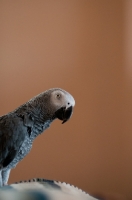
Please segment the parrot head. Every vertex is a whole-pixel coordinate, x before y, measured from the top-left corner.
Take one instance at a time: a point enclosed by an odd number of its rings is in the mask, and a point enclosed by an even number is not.
[[[73,108],[75,105],[75,101],[71,94],[70,94],[64,90],[60,89],[58,89],[54,90],[51,94],[51,100],[53,103],[56,109],[55,112],[55,117],[62,121],[62,125],[63,124],[70,119],[71,116],[73,112]]]

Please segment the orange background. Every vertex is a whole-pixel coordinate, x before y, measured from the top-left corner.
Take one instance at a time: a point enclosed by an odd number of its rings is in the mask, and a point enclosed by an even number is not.
[[[0,89],[1,93],[0,100],[0,116],[11,111],[31,98],[44,90],[54,87],[60,87],[66,90],[72,94],[76,100],[76,104],[73,115],[70,121],[63,125],[57,119],[45,133],[37,138],[29,155],[22,161],[17,166],[11,173],[9,183],[16,181],[23,180],[35,177],[64,181],[76,185],[90,193],[101,192],[117,193],[127,195],[131,200],[132,196],[132,99],[132,58],[131,54],[132,50],[132,1],[113,0],[109,1],[101,0],[100,1],[94,0],[38,0],[8,1],[0,0]]]

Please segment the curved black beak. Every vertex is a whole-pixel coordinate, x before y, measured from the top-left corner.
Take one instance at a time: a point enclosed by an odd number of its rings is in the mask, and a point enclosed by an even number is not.
[[[70,118],[72,114],[73,108],[71,105],[70,107],[66,109],[66,107],[62,107],[55,112],[56,117],[64,122],[61,123],[63,124],[70,119]]]

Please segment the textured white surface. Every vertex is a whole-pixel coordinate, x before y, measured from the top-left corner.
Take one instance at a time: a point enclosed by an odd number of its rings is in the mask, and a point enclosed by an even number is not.
[[[44,194],[46,194],[49,198],[49,200],[96,200],[95,198],[86,193],[80,189],[69,184],[54,181],[52,182],[47,182],[42,180],[38,181],[35,181],[35,178],[34,181],[29,182],[25,182],[21,183],[13,184],[11,186],[18,191],[35,191],[35,190],[39,191]]]

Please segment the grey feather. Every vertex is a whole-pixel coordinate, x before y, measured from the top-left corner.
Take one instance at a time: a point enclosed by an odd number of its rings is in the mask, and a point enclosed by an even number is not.
[[[53,88],[42,93],[38,95],[19,107],[15,110],[5,115],[0,117],[0,186],[7,184],[10,172],[10,170],[16,166],[18,162],[24,158],[28,154],[32,147],[32,144],[35,138],[48,128],[53,121],[57,118],[63,121],[62,123],[66,122],[70,118],[72,114],[72,110],[75,104],[74,98],[66,91],[59,88]]]

